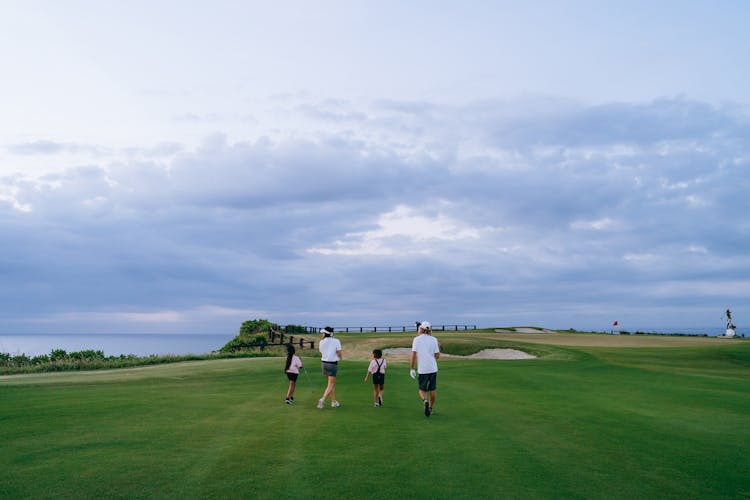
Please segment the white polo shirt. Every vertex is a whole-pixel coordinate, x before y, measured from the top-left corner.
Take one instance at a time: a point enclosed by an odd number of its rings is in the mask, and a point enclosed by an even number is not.
[[[438,369],[437,362],[435,358],[435,353],[440,353],[437,339],[431,335],[423,333],[414,338],[412,345],[412,351],[417,353],[417,370],[419,374],[437,373]]]
[[[339,361],[339,358],[337,352],[342,350],[341,343],[337,338],[331,337],[325,337],[320,341],[319,346],[319,350],[322,356],[322,361],[331,362],[335,362]]]

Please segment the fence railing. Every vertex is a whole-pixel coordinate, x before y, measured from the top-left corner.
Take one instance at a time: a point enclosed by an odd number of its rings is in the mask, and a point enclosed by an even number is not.
[[[310,349],[314,349],[315,344],[314,340],[306,340],[300,336],[295,340],[295,335],[285,334],[283,330],[276,330],[272,327],[270,327],[268,335],[270,340],[269,345],[293,344],[292,345],[298,344],[300,348],[304,348],[306,344],[309,344]]]
[[[357,333],[371,333],[416,332],[417,328],[416,324],[407,326],[361,326],[353,327],[349,326],[339,327],[334,327],[334,332]],[[476,325],[455,325],[432,325],[432,331],[468,331],[477,329]],[[312,327],[305,327],[318,334],[321,328]]]

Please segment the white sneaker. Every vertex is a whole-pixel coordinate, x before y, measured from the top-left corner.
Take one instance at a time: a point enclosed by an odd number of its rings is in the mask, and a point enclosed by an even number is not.
[[[324,399],[319,399],[317,406],[317,408],[322,409],[324,406]]]
[[[337,401],[332,401],[331,403],[331,407],[339,407],[340,405],[341,404]]]

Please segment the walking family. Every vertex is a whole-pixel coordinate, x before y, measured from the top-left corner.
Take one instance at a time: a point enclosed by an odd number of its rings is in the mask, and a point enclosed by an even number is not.
[[[418,379],[418,394],[424,409],[425,416],[429,417],[433,412],[436,396],[438,366],[437,361],[440,357],[440,349],[438,341],[432,334],[430,322],[424,321],[418,324],[417,335],[413,340],[410,361],[410,375],[412,379]],[[327,385],[317,404],[318,409],[324,409],[327,400],[330,400],[330,407],[335,408],[340,406],[335,394],[335,388],[338,371],[338,363],[343,358],[341,341],[334,337],[334,328],[327,326],[321,330],[323,337],[318,346],[321,356],[322,371],[327,379]],[[383,401],[387,363],[381,349],[373,349],[372,357],[364,378],[365,383],[372,375],[373,389],[373,403],[375,407],[383,407]],[[304,369],[301,359],[295,355],[294,347],[290,343],[287,347],[285,372],[290,382],[285,403],[294,404],[294,391],[299,369]]]

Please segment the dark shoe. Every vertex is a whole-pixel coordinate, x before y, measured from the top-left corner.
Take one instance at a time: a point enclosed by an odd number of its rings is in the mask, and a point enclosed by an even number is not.
[[[425,416],[429,417],[431,412],[428,400],[424,400],[424,412]]]
[[[382,406],[383,405],[383,401],[381,396],[378,396],[378,402],[379,406]]]

